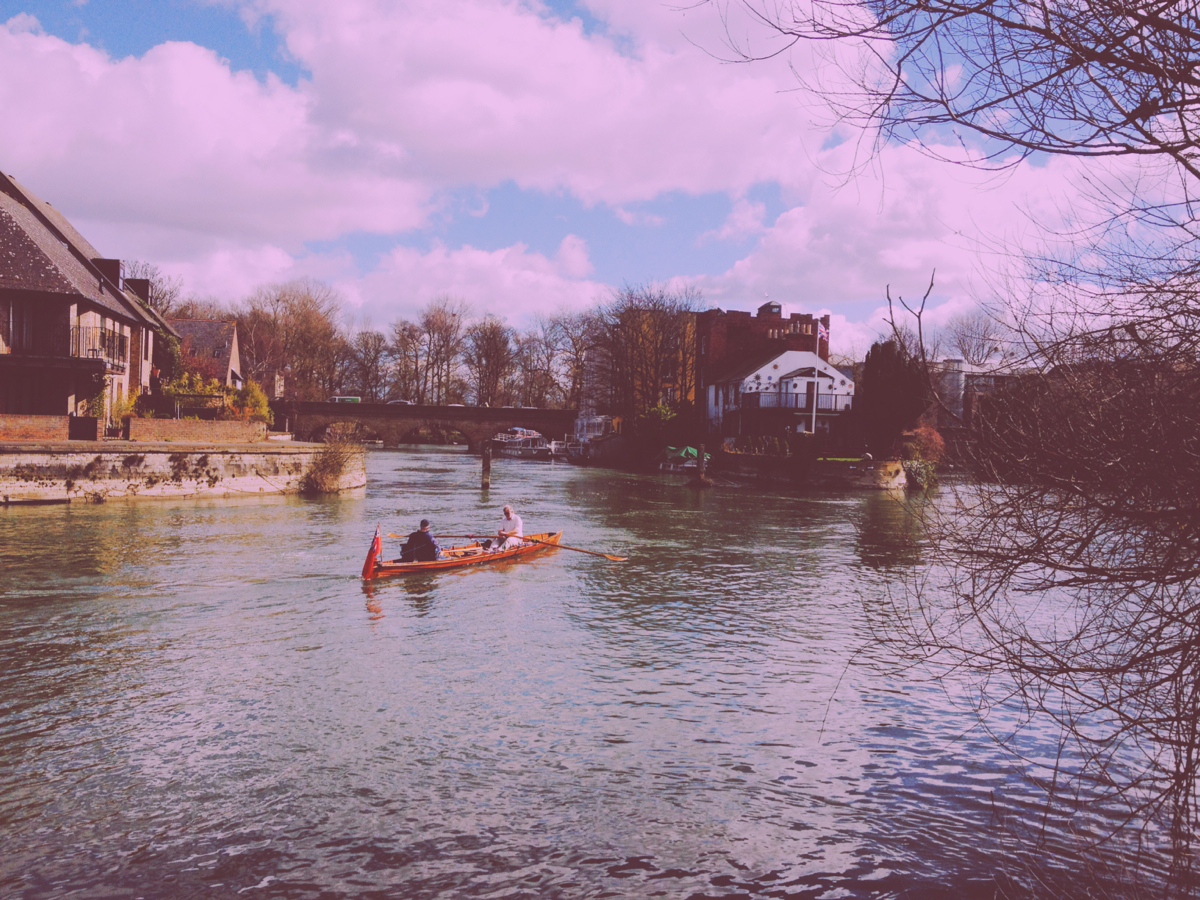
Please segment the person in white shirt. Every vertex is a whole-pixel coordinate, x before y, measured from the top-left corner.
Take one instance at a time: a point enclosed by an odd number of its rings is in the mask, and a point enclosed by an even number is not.
[[[493,542],[493,549],[499,550],[504,549],[510,549],[518,546],[522,543],[523,531],[523,523],[521,517],[515,514],[511,505],[506,505],[503,509],[503,517],[497,528],[497,541]]]

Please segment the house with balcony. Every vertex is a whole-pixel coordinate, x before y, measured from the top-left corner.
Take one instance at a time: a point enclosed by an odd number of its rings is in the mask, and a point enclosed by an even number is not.
[[[850,377],[811,350],[767,350],[740,360],[730,360],[724,367],[713,370],[705,391],[707,433],[713,437],[778,436],[800,433],[831,434],[853,406],[854,382]]]
[[[0,173],[0,414],[84,415],[91,411],[106,419],[116,404],[149,390],[151,373],[162,335],[178,336],[150,307],[150,282],[144,279],[124,279],[121,260],[102,257],[56,209],[9,176]]]

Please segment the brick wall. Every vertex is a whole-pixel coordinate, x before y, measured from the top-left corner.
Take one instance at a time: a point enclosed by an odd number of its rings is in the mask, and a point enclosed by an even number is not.
[[[15,441],[65,441],[69,439],[69,416],[31,415],[0,415],[0,440]]]
[[[267,432],[265,423],[255,422],[188,420],[132,418],[128,420],[129,429],[128,439],[138,441],[172,441],[230,443],[240,443],[265,441]]]

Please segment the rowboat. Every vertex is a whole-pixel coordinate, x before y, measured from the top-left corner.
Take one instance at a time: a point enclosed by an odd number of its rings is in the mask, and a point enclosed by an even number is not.
[[[492,564],[544,551],[558,545],[563,532],[533,534],[525,536],[524,543],[512,549],[489,551],[484,549],[480,541],[476,541],[472,544],[442,549],[444,559],[416,562],[387,561],[381,558],[381,536],[377,531],[363,567],[362,578],[369,580],[378,578],[457,568],[465,566]]]

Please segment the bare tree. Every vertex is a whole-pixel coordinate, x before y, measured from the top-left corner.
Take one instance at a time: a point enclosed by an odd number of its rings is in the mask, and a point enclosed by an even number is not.
[[[285,374],[287,381],[286,396],[293,399],[319,400],[339,391],[348,373],[350,358],[349,344],[337,318],[341,310],[340,297],[327,285],[308,278],[261,288],[245,301],[238,319],[239,344],[244,368],[252,380],[269,384],[277,373]]]
[[[1200,75],[1196,68],[1200,15],[1195,6],[1162,0],[1139,6],[1116,0],[1080,4],[1066,0],[986,0],[977,4],[950,0],[819,0],[765,4],[749,0],[738,5],[792,44],[805,40],[829,47],[843,81],[822,92],[822,84],[810,84],[850,119],[875,128],[880,139],[925,142],[931,125],[967,128],[997,143],[986,160],[1010,166],[1013,147],[1024,155],[1039,152],[1087,156],[1128,155],[1165,157],[1195,177],[1200,174],[1193,148],[1200,119]],[[763,56],[741,41],[731,42],[741,58]],[[727,11],[729,3],[709,0]],[[783,52],[776,44],[769,55]]]
[[[406,320],[399,320],[392,324],[392,336],[390,347],[393,362],[392,381],[392,394],[394,399],[405,399],[420,403],[425,403],[423,375],[425,364],[424,342],[420,326]]]
[[[421,376],[424,397],[434,404],[448,403],[460,398],[464,385],[460,371],[465,332],[468,324],[469,308],[464,300],[446,295],[433,299],[421,314],[420,324],[425,350],[425,364]]]
[[[196,316],[184,315],[176,312],[176,306],[182,301],[183,281],[182,276],[168,276],[155,264],[138,260],[130,260],[125,265],[125,277],[135,279],[148,279],[151,289],[149,301],[150,306],[163,317],[172,317],[191,318]]]
[[[737,4],[790,43],[829,48],[841,81],[812,84],[847,119],[869,126],[879,142],[911,140],[937,156],[947,127],[981,137],[980,152],[959,155],[954,162],[1004,168],[1033,153],[1137,158],[1138,175],[1086,181],[1097,221],[1075,221],[1022,260],[998,301],[1015,326],[1011,346],[1024,373],[981,402],[977,481],[945,494],[928,530],[947,575],[941,590],[914,590],[900,597],[889,639],[904,640],[906,651],[976,674],[981,723],[1000,707],[1060,724],[1058,753],[1038,761],[1051,806],[1097,796],[1127,806],[1125,826],[1170,861],[1169,892],[1193,896],[1200,739],[1200,272],[1195,190],[1200,168],[1195,139],[1200,119],[1200,15],[1195,4],[998,0],[968,4],[952,0],[808,0],[778,5]]]
[[[381,402],[386,396],[390,355],[387,338],[377,330],[368,329],[357,332],[350,342],[353,390],[367,402]]]
[[[500,406],[507,404],[506,385],[512,373],[514,361],[513,339],[516,333],[496,316],[487,316],[482,320],[469,326],[466,332],[464,360],[468,372],[475,403],[479,406]]]
[[[617,291],[612,301],[597,310],[597,362],[604,373],[603,386],[607,408],[635,419],[661,404],[677,406],[694,401],[697,375],[695,339],[695,314],[704,306],[700,293],[690,287],[676,292],[656,285],[638,287],[626,286]]]
[[[990,359],[1000,356],[1002,352],[1003,331],[999,322],[992,316],[980,310],[956,316],[947,323],[946,328],[951,345],[964,361],[972,365],[981,366]]]
[[[563,374],[563,387],[566,408],[582,409],[586,368],[589,353],[595,348],[597,327],[595,316],[586,312],[564,312],[552,316],[551,326],[560,357]]]
[[[562,398],[562,386],[557,373],[559,358],[558,333],[549,319],[536,316],[533,328],[519,334],[516,339],[515,355],[518,364],[515,379],[517,395],[522,405],[544,408],[560,406]]]

